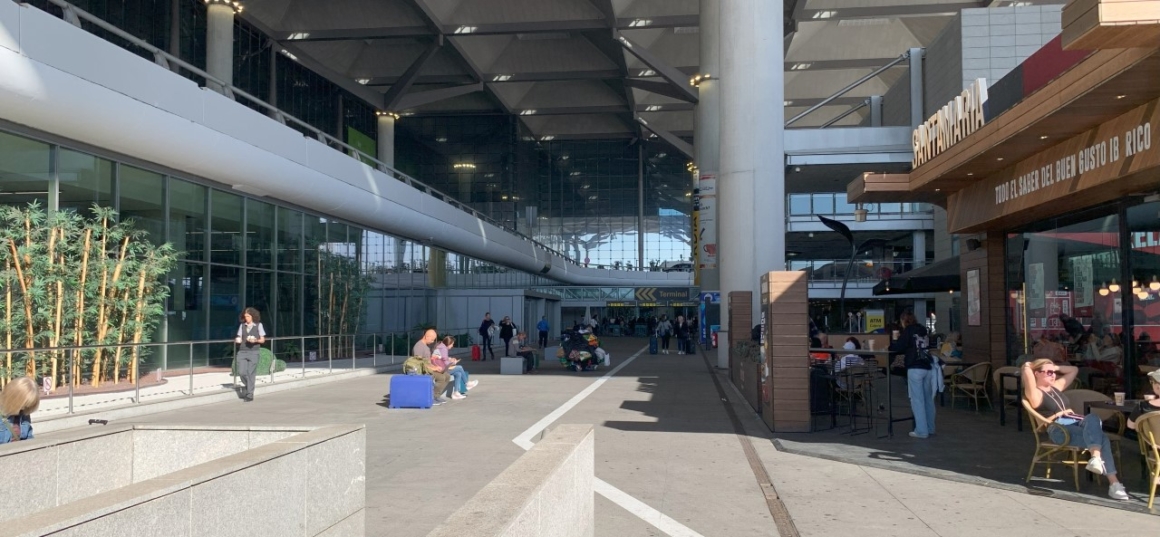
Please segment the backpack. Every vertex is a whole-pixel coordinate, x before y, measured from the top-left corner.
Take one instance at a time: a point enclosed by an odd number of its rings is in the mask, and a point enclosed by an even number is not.
[[[405,361],[402,368],[404,374],[411,375],[431,375],[431,369],[427,360],[419,356],[412,356]]]

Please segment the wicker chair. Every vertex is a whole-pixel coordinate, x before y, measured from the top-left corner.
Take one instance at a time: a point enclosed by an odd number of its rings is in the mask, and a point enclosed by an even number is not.
[[[992,373],[992,385],[995,392],[996,400],[998,400],[1004,405],[1018,405],[1023,395],[1018,390],[1018,383],[1016,379],[1010,378],[1003,378],[999,375],[1008,374],[1020,374],[1020,368],[1012,366],[1003,366],[995,369]]]
[[[1160,476],[1160,412],[1149,412],[1143,416],[1135,423],[1138,436],[1140,450],[1145,460],[1148,469],[1149,487],[1148,509],[1152,509]]]
[[[992,406],[987,390],[987,382],[991,368],[991,363],[978,363],[950,376],[949,386],[952,392],[952,408],[959,393],[974,401],[976,412],[979,412],[979,400],[984,399]]]
[[[1052,464],[1064,464],[1072,467],[1076,491],[1080,491],[1079,467],[1086,464],[1088,460],[1080,460],[1080,454],[1086,449],[1069,445],[1070,435],[1066,429],[1059,425],[1048,421],[1031,406],[1025,398],[1020,400],[1028,416],[1035,437],[1036,449],[1026,479],[1027,483],[1032,479],[1036,465],[1047,465],[1045,478],[1050,479]],[[1057,428],[1065,435],[1062,443],[1055,443],[1048,434],[1048,430],[1053,427]]]

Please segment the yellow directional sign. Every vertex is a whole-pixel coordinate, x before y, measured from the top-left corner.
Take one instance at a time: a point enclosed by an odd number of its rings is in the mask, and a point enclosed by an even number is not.
[[[684,301],[697,298],[695,294],[691,294],[689,288],[662,288],[651,287],[647,288],[635,288],[635,297],[637,301],[643,301],[652,302],[670,300]]]
[[[635,294],[638,301],[657,301],[657,288],[653,287],[654,288],[637,288]]]

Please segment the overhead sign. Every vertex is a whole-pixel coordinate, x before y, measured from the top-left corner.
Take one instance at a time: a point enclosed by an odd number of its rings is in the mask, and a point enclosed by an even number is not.
[[[689,288],[636,288],[635,293],[635,297],[637,301],[643,301],[654,302],[664,300],[690,300],[691,297]]]
[[[607,307],[634,307],[638,304],[635,302],[620,301],[616,302],[606,302]]]
[[[1152,125],[1160,125],[1160,98],[1140,106],[1085,132],[1075,135],[976,182],[948,197],[948,230],[954,233],[969,233],[984,229],[993,229],[999,219],[1004,229],[1120,198],[1124,193],[1154,190],[1154,172],[1160,165],[1160,143],[1152,143]]]
[[[641,307],[659,307],[663,305],[662,303],[658,302],[640,302],[637,304]]]
[[[668,306],[675,307],[694,307],[699,306],[699,302],[691,301],[671,301]]]
[[[987,100],[987,84],[985,78],[978,78],[957,97],[945,105],[927,120],[912,132],[912,144],[913,154],[912,167],[916,168],[928,161],[974,132],[985,123],[984,105]]]

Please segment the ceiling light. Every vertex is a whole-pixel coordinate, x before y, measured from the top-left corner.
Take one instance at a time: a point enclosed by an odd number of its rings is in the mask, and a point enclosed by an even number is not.
[[[590,188],[592,186],[589,184],[583,184],[581,187],[581,189],[586,190]]]
[[[941,188],[935,188],[934,191],[936,192],[940,192],[941,190]]]
[[[659,105],[650,105],[646,107],[645,111],[647,112],[651,112],[658,111],[662,110],[663,106]]]
[[[1149,298],[1150,294],[1146,291],[1141,290],[1138,294],[1137,292],[1137,297],[1141,299],[1141,300],[1145,300]]]
[[[522,110],[519,115],[524,116],[529,116],[534,115],[538,112],[537,111],[536,109],[529,109],[525,110]]]
[[[469,34],[474,33],[478,28],[474,26],[460,26],[454,30],[453,34]]]
[[[1119,284],[1118,283],[1117,284],[1115,279],[1113,279],[1111,283],[1108,286],[1109,291],[1113,293],[1117,293],[1119,292],[1121,288]]]
[[[555,135],[546,135],[548,136],[543,136],[541,137],[541,141],[551,141],[555,139]]]
[[[504,82],[509,80],[515,75],[506,74],[501,75],[497,75],[493,76],[493,82]]]
[[[814,13],[811,17],[813,19],[828,19],[834,17],[837,13],[833,10],[825,10]]]
[[[1107,296],[1110,292],[1108,288],[1104,287],[1099,289],[1098,292],[1101,296]]]
[[[375,114],[379,117],[390,117],[396,120],[400,118],[399,114],[394,112],[388,111],[376,111]]]
[[[812,63],[805,62],[807,63],[796,63],[790,67],[790,71],[796,71],[808,69],[812,66]]]
[[[598,198],[598,196],[596,195],[591,195],[587,198],[590,200],[597,200]]]
[[[362,85],[366,85],[370,82],[370,78],[358,78],[354,81],[359,84]]]
[[[493,173],[488,173],[483,176],[486,178],[493,178],[495,174]]]
[[[965,175],[969,176],[973,176],[974,174],[973,172],[969,172]]]
[[[560,159],[563,160],[567,160],[571,157],[569,155],[565,154],[563,155],[561,155]]]
[[[582,172],[578,170],[576,170],[571,172],[570,171],[570,176],[578,176],[582,174]]]
[[[1047,135],[1042,135],[1038,138],[1041,140],[1045,140],[1049,138],[1049,136]]]
[[[1126,97],[1126,95],[1120,94],[1122,95],[1117,95],[1116,98],[1117,100],[1122,99]]]
[[[655,71],[651,69],[646,69],[639,71],[639,72],[637,76],[642,77],[650,77],[656,75]]]
[[[291,34],[286,38],[289,40],[297,40],[306,39],[310,36],[310,32],[296,32]]]
[[[467,170],[472,170],[476,169],[476,165],[472,163],[455,163],[452,167],[456,169]]]
[[[1157,279],[1157,276],[1153,276],[1152,282],[1149,285],[1149,289],[1153,291],[1160,291],[1160,280]]]
[[[646,27],[652,25],[652,19],[635,19],[629,23],[629,27]]]
[[[285,56],[291,59],[291,60],[298,61],[298,59],[295,55],[284,49],[281,49],[279,52]]]
[[[448,141],[449,140],[445,137],[439,137],[435,138],[435,141],[439,143],[444,143]]]
[[[783,106],[790,106],[794,104],[794,101],[790,100],[784,100],[783,102]]]
[[[1004,157],[999,157],[998,156],[997,161],[1003,161],[1004,159]]]
[[[692,192],[686,192],[685,195],[685,197],[690,197],[692,196]]]
[[[657,154],[656,153],[656,158],[663,158],[667,157],[667,153],[666,152],[662,152]]]

